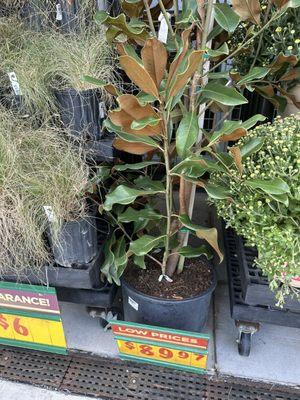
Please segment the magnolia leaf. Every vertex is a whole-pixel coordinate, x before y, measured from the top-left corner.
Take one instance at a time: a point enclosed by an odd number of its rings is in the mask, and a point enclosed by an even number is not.
[[[292,55],[286,56],[282,53],[280,53],[273,62],[269,65],[269,69],[273,72],[274,72],[280,69],[284,64],[288,64],[292,66],[294,66],[298,63],[298,59],[296,55]]]
[[[240,121],[230,121],[226,120],[223,125],[223,127],[219,130],[214,132],[211,137],[209,145],[211,146],[213,144],[217,141],[227,141],[236,140],[240,138],[241,137],[246,136],[247,132],[247,130],[242,126],[242,122]]]
[[[209,82],[204,88],[201,93],[204,98],[208,99],[213,100],[225,105],[234,106],[248,103],[247,99],[243,96],[235,89],[231,87],[227,87],[215,82]]]
[[[243,171],[242,157],[240,149],[238,146],[235,146],[230,148],[230,152],[235,162],[237,168],[241,175],[242,175]]]
[[[141,59],[136,52],[134,48],[134,47],[127,43],[117,43],[116,46],[117,51],[120,56],[125,55],[127,55],[133,58],[141,65],[142,65],[142,61]]]
[[[120,108],[112,111],[109,111],[108,115],[112,123],[122,128],[122,130],[128,133],[135,134],[141,136],[155,136],[161,134],[161,126],[159,123],[153,124],[153,120],[160,120],[159,116],[149,104],[141,105],[137,98],[133,95],[125,94],[118,97],[117,100]],[[140,126],[138,132],[132,128],[132,123],[137,120],[142,120],[142,124],[145,126]],[[145,124],[147,118],[151,123],[149,125]]]
[[[223,255],[220,250],[219,248],[218,241],[218,232],[216,228],[208,228],[192,223],[192,222],[188,216],[188,215],[184,214],[179,216],[179,219],[182,224],[196,233],[196,236],[207,241],[217,253],[221,263],[223,260]]]
[[[191,112],[187,112],[182,119],[177,129],[176,134],[176,146],[177,152],[180,157],[185,158],[190,154],[190,150],[197,140],[199,132],[198,118],[197,115]]]
[[[225,168],[219,163],[215,161],[210,160],[201,156],[197,156],[199,157],[189,157],[179,163],[172,168],[171,173],[172,174],[176,174],[185,175],[189,176],[189,171],[192,167],[196,167],[199,174],[198,176],[202,176],[205,172],[211,172],[213,171],[224,172]]]
[[[103,248],[104,257],[104,261],[102,263],[101,268],[101,272],[107,279],[109,283],[113,283],[113,281],[120,286],[120,282],[117,276],[117,271],[114,264],[114,254],[112,250],[112,248],[116,241],[115,233],[113,233],[109,239],[105,241]]]
[[[209,56],[214,58],[223,55],[228,55],[229,53],[229,49],[227,44],[225,41],[218,49],[214,49],[206,48],[206,53],[210,55]],[[209,78],[213,79],[218,79],[223,78],[227,79],[230,77],[229,76],[228,72],[220,72],[218,73],[211,73],[209,74]]]
[[[80,79],[84,82],[86,82],[95,86],[98,86],[105,89],[107,92],[115,96],[118,96],[122,94],[119,91],[114,85],[105,83],[104,81],[99,79],[88,76],[84,76]]]
[[[164,44],[155,38],[152,38],[147,40],[144,46],[141,51],[141,55],[144,67],[149,74],[156,85],[157,89],[159,89],[162,80],[165,74],[168,56],[167,52],[165,48]]]
[[[260,25],[260,17],[261,9],[259,0],[232,0],[232,7],[236,14],[238,14],[242,21],[249,21],[257,25]]]
[[[131,129],[136,130],[141,130],[147,127],[147,126],[151,126],[152,127],[158,125],[158,124],[161,120],[161,119],[150,116],[152,117],[148,117],[138,120],[134,120],[131,124]]]
[[[141,135],[133,134],[122,131],[122,128],[119,127],[113,124],[110,120],[106,119],[104,122],[103,126],[109,131],[116,134],[117,135],[122,139],[125,141],[130,142],[137,143],[141,143],[157,148],[159,147],[159,144],[154,140],[150,137],[143,135]]]
[[[157,90],[156,84],[146,69],[138,63],[135,59],[128,55],[124,55],[119,57],[120,64],[128,77],[144,92],[154,96],[154,97],[159,98],[158,88]]]
[[[280,178],[273,178],[275,179],[264,180],[258,179],[246,180],[244,183],[248,186],[254,188],[258,188],[264,191],[265,193],[273,195],[279,195],[283,194],[290,193],[290,189],[286,182],[285,182]]]
[[[140,175],[139,177],[134,180],[134,185],[135,183],[136,187],[146,190],[154,190],[158,192],[164,192],[165,190],[165,188],[162,182],[157,180],[153,180],[148,176],[144,176]]]
[[[257,114],[247,120],[243,122],[242,121],[242,126],[247,130],[248,130],[254,126],[255,126],[257,122],[263,122],[267,119],[266,118],[264,115],[260,114]]]
[[[139,44],[143,44],[149,36],[148,32],[146,30],[144,25],[136,27],[137,26],[131,26],[127,23],[125,14],[121,14],[116,17],[112,17],[104,11],[98,11],[95,16],[96,21],[109,27],[109,28],[113,28],[116,34],[115,38],[119,34],[117,31],[121,32],[126,35],[130,39],[135,41]]]
[[[143,0],[132,1],[122,0],[121,2],[121,6],[123,10],[129,17],[136,18],[140,17],[144,9],[144,4]]]
[[[296,67],[298,68],[294,68],[287,72],[282,76],[280,77],[280,81],[286,81],[300,79],[300,67]]]
[[[270,70],[268,68],[260,67],[254,67],[244,76],[242,76],[238,83],[240,85],[246,84],[253,81],[253,80],[257,80],[263,78],[267,75]]]
[[[107,166],[99,165],[101,166],[96,167],[96,173],[95,178],[98,180],[103,181],[107,179],[111,174],[111,167]]]
[[[169,86],[171,81],[176,77],[177,70],[181,64],[188,50],[189,44],[189,37],[192,30],[192,28],[188,28],[181,33],[181,41],[180,45],[181,47],[175,58],[172,62],[169,69],[169,74],[167,82],[167,86]]]
[[[114,255],[114,265],[117,271],[117,277],[120,278],[124,271],[127,265],[128,259],[127,253],[126,250],[126,242],[124,234],[119,240],[117,240],[112,249],[112,251]]]
[[[261,86],[253,85],[255,91],[268,100],[275,106],[275,108],[279,110],[279,112],[283,112],[286,106],[287,102],[286,98],[282,96],[275,94],[273,87],[270,85]]]
[[[211,198],[218,199],[229,199],[231,194],[229,189],[218,185],[210,184],[206,184],[203,186],[207,193]]]
[[[115,165],[113,168],[113,169],[118,171],[133,170],[139,170],[143,168],[147,167],[151,165],[156,165],[160,163],[157,161],[145,161],[143,162],[131,164],[127,164]],[[110,167],[106,167],[109,168],[110,170]]]
[[[165,238],[165,236],[155,237],[148,235],[143,235],[142,237],[132,242],[130,242],[129,251],[129,252],[134,254],[138,256],[142,256],[148,254],[153,248],[158,247],[162,244]]]
[[[228,71],[226,72],[218,72],[214,73],[214,72],[208,74],[208,78],[211,79],[224,79],[229,80],[229,73]],[[214,49],[213,51],[215,51]],[[218,51],[217,49],[216,51]],[[208,50],[207,51],[208,53]]]
[[[142,269],[146,269],[145,258],[144,256],[140,256],[134,255],[133,257],[133,261],[135,265]]]
[[[130,142],[127,141],[122,139],[116,138],[113,142],[113,146],[118,150],[137,155],[142,155],[150,152],[155,150],[157,148],[144,143],[137,143],[139,142],[134,143]]]
[[[252,138],[245,144],[240,147],[240,150],[242,158],[243,159],[260,150],[264,143],[264,138],[260,137],[256,137],[258,138]]]
[[[141,105],[146,105],[147,103],[151,103],[157,100],[156,99],[154,96],[148,94],[141,91],[135,96],[137,100],[138,100]]]
[[[282,8],[285,4],[287,8],[296,8],[300,7],[300,0],[271,0],[273,4],[275,4],[277,7]]]
[[[118,187],[108,194],[106,196],[105,203],[104,201],[103,208],[104,210],[109,211],[111,210],[114,204],[122,204],[124,205],[132,203],[136,198],[141,196],[145,196],[158,193],[156,192],[158,191],[150,190],[143,190],[131,188],[127,186],[123,185],[118,186]]]
[[[188,245],[179,249],[178,252],[181,256],[183,256],[187,258],[197,258],[202,255],[205,255],[207,259],[212,259],[213,256],[207,247],[204,245],[196,247],[193,247]]]
[[[230,33],[234,32],[239,23],[240,19],[239,17],[228,4],[215,4],[214,7],[215,14],[215,18],[218,24],[225,30]]]
[[[123,213],[118,216],[118,221],[119,221],[123,223],[127,223],[135,221],[139,221],[147,219],[148,220],[158,220],[162,219],[162,215],[156,212],[152,209],[151,208],[147,208],[140,210],[136,210],[131,207],[128,207]]]
[[[190,78],[198,68],[199,65],[202,59],[202,58],[204,51],[202,50],[195,50],[197,51],[192,51],[187,57],[187,64],[183,72],[177,74],[174,80],[174,81],[168,89],[169,89],[169,97],[171,98],[175,96],[179,93],[182,88],[184,88],[184,87]]]

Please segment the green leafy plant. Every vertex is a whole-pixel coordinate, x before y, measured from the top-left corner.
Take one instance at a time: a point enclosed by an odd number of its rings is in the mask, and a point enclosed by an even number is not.
[[[269,73],[270,68],[252,68],[247,75],[230,76],[230,72],[215,72],[226,60],[233,57],[265,29],[289,7],[299,6],[298,2],[288,2],[283,7],[279,6],[264,26],[260,26],[260,6],[258,1],[234,1],[232,7],[227,4],[216,4],[212,1],[195,3],[184,2],[182,12],[178,12],[178,3],[174,3],[175,24],[167,19],[166,8],[172,7],[172,2],[159,1],[158,5],[151,8],[151,4],[140,2],[133,3],[124,1],[123,6],[125,13],[113,18],[105,13],[98,13],[96,19],[107,26],[106,36],[114,44],[119,54],[119,65],[136,87],[138,94],[122,94],[117,89],[107,88],[116,95],[118,107],[110,111],[105,125],[107,129],[117,135],[114,145],[117,149],[144,156],[144,161],[137,164],[115,165],[114,170],[130,170],[130,175],[121,177],[109,192],[100,208],[115,222],[115,230],[105,249],[106,258],[102,271],[110,281],[118,282],[129,260],[142,268],[146,268],[146,262],[149,258],[161,268],[161,279],[169,280],[174,273],[182,271],[186,257],[193,257],[211,252],[202,245],[194,248],[188,245],[188,234],[192,233],[200,239],[206,241],[222,260],[222,255],[218,245],[217,229],[198,225],[192,221],[196,185],[200,186],[216,198],[227,198],[229,193],[226,187],[211,184],[207,179],[207,174],[216,171],[224,175],[232,167],[241,170],[242,155],[238,148],[230,152],[221,152],[218,147],[219,142],[233,141],[247,135],[249,129],[265,118],[259,114],[247,121],[225,121],[222,128],[219,123],[210,133],[201,128],[201,118],[207,109],[221,109],[226,111],[223,121],[234,106],[248,103],[242,93],[245,86],[252,88]],[[207,41],[223,30],[234,32],[241,19],[259,25],[256,34],[230,55],[224,42],[221,48],[211,50]],[[156,35],[157,18],[160,12],[166,17],[169,30],[167,44],[160,42]],[[153,204],[156,197],[163,197],[165,204],[165,213],[159,212]],[[156,167],[162,169],[162,176],[157,177],[153,171]],[[98,82],[90,77],[83,77],[86,82]],[[179,208],[175,206],[174,197],[178,197]],[[126,223],[134,224],[129,232]],[[99,86],[106,87],[103,82],[98,81]],[[145,14],[148,19],[148,25],[143,18]],[[161,257],[157,251],[163,249]]]
[[[240,172],[230,165],[226,174],[217,172],[212,173],[211,184],[225,187],[229,196],[225,199],[214,199],[219,215],[225,219],[228,225],[234,228],[237,233],[245,237],[249,245],[258,247],[258,254],[257,265],[261,268],[264,275],[268,277],[271,288],[275,290],[279,304],[283,304],[285,295],[298,291],[290,286],[291,278],[300,275],[300,239],[299,235],[300,221],[300,209],[299,205],[300,197],[299,179],[300,175],[300,150],[299,146],[300,132],[300,121],[293,117],[282,120],[278,118],[273,124],[264,124],[250,131],[247,137],[240,139],[237,144],[242,156],[242,164]],[[233,146],[231,152],[238,147]]]

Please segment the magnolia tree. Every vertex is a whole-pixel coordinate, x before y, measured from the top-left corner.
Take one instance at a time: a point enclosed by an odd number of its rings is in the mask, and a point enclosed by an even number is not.
[[[233,166],[241,173],[244,159],[259,148],[260,144],[254,137],[244,145],[231,147],[229,151],[222,151],[221,142],[235,141],[247,135],[247,131],[257,123],[266,119],[261,115],[256,115],[244,122],[226,120],[233,107],[248,103],[242,93],[244,89],[265,91],[265,78],[275,70],[282,69],[282,74],[293,73],[295,66],[295,60],[280,54],[267,67],[254,67],[243,76],[229,68],[219,68],[241,51],[268,27],[277,18],[290,8],[300,7],[300,0],[287,1],[273,0],[270,5],[274,10],[270,19],[262,22],[260,17],[261,7],[258,0],[232,0],[232,5],[216,3],[212,0],[183,0],[182,11],[178,9],[177,0],[159,0],[157,5],[151,8],[151,0],[123,0],[122,5],[123,13],[114,18],[103,12],[98,12],[96,19],[107,26],[107,39],[115,48],[119,55],[119,65],[132,82],[133,94],[121,93],[118,88],[89,77],[82,78],[94,84],[104,86],[107,91],[115,96],[118,107],[110,111],[104,126],[117,136],[114,142],[115,148],[132,154],[143,156],[142,161],[135,164],[114,165],[113,171],[121,173],[120,177],[109,190],[103,203],[100,207],[113,221],[115,228],[105,247],[105,260],[102,270],[110,282],[118,282],[129,261],[142,268],[146,267],[147,260],[153,260],[161,269],[160,280],[169,280],[174,273],[182,271],[186,257],[197,257],[203,254],[210,255],[209,250],[203,245],[192,247],[188,244],[189,232],[206,242],[216,251],[221,261],[223,257],[219,248],[216,227],[207,228],[192,222],[192,218],[196,186],[202,187],[214,199],[230,199],[230,192],[227,187],[210,183],[208,177],[210,172],[228,173]],[[230,38],[242,20],[249,25],[249,35],[243,43],[230,55],[226,41]],[[204,114],[207,109],[224,112],[223,119],[210,131],[206,131],[201,127]],[[163,213],[154,208],[154,200],[158,195],[164,197],[165,209]],[[152,173],[158,168],[164,171],[163,177],[158,179]],[[113,172],[107,167],[101,170],[107,176]],[[267,96],[279,98],[278,93],[272,92]]]

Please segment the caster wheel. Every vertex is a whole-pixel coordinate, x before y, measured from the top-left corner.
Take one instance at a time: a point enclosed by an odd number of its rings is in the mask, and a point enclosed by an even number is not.
[[[250,333],[241,332],[240,337],[238,344],[238,351],[241,356],[243,356],[248,357],[250,354],[251,346],[251,342],[252,334]]]

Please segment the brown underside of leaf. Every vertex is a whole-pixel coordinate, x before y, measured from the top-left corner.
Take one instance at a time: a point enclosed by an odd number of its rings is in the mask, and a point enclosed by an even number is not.
[[[287,81],[296,79],[300,79],[300,68],[294,68],[283,75],[279,80],[282,81]]]
[[[289,0],[271,0],[272,3],[276,5],[276,6],[280,8],[284,6]]]
[[[220,250],[218,243],[218,232],[216,228],[212,228],[208,229],[204,229],[198,230],[196,232],[197,237],[198,237],[205,240],[211,245],[218,255],[220,260],[220,262],[222,262],[224,257],[221,251]]]
[[[275,60],[271,63],[269,67],[272,71],[276,71],[280,69],[285,63],[287,63],[293,66],[295,66],[296,65],[298,61],[297,56],[293,55],[286,56],[282,53],[280,53]]]
[[[127,55],[124,55],[119,57],[120,64],[129,78],[143,91],[148,94],[152,95],[158,98],[159,96],[158,90],[155,83],[149,74],[144,67],[139,64],[135,59]]]
[[[113,142],[113,145],[117,150],[124,151],[131,154],[142,155],[155,150],[155,148],[149,145],[143,143],[129,142],[119,138],[115,138]]]
[[[143,0],[142,0],[135,3],[129,3],[125,1],[123,1],[121,2],[121,6],[123,10],[129,17],[134,18],[138,18],[142,13],[144,9],[144,4]]]
[[[241,154],[240,149],[237,145],[236,147],[232,147],[230,148],[230,152],[240,173],[242,176],[243,170],[242,158]]]
[[[146,41],[144,46],[141,52],[141,57],[145,68],[153,80],[156,84],[157,89],[159,89],[160,84],[164,76],[166,68],[168,56],[164,45],[159,40],[155,38],[151,38]]]
[[[120,94],[114,85],[110,84],[108,84],[104,86],[104,88],[108,93],[113,95],[115,96],[119,96]]]
[[[158,3],[157,5],[150,9],[151,13],[151,14],[154,21],[158,20],[158,18],[161,12],[161,9]],[[162,0],[163,3],[166,10],[167,10],[173,6],[173,0]]]
[[[189,56],[188,60],[188,64],[186,70],[182,73],[177,75],[170,91],[169,96],[172,97],[176,95],[185,85],[191,76],[194,74],[198,67],[204,52],[205,51],[199,50],[195,51],[193,51]]]
[[[233,141],[238,140],[238,139],[247,135],[247,130],[244,128],[238,128],[231,132],[230,134],[221,136],[219,140],[222,142],[227,141]]]
[[[116,125],[121,127],[125,132],[134,134],[138,135],[155,136],[160,134],[162,129],[161,124],[154,126],[149,126],[149,125],[144,128],[139,130],[135,130],[130,128],[131,125],[134,120],[139,120],[150,117],[159,118],[159,116],[149,104],[142,106],[134,95],[125,94],[118,97],[117,101],[120,107],[120,110],[109,111],[108,115],[112,122]]]
[[[255,24],[260,25],[260,17],[261,9],[260,5],[259,0],[232,0],[232,6],[234,11],[238,14],[242,21],[250,21],[254,23]]]
[[[185,56],[187,52],[189,45],[189,37],[192,30],[192,28],[188,28],[182,32],[181,37],[183,47],[180,53],[173,61],[170,66],[169,70],[169,74],[167,82],[167,87],[176,73],[176,72],[178,68]]]

